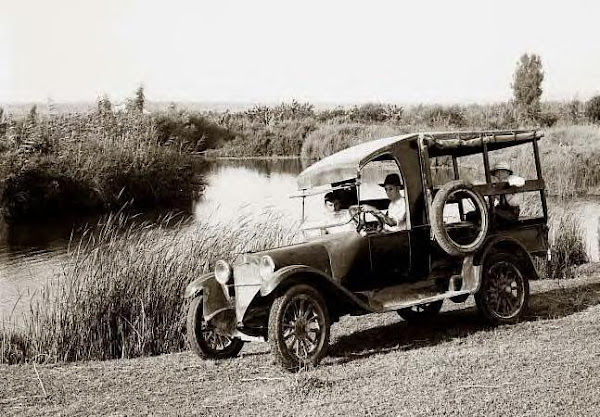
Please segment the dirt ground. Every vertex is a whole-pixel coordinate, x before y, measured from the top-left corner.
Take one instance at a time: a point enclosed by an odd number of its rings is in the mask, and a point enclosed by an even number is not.
[[[204,361],[190,353],[136,359],[62,364],[0,366],[0,416],[64,415],[72,416],[202,415],[213,416],[247,415],[276,416],[285,415],[304,416],[427,415],[504,416],[508,415],[575,416],[600,414],[600,276],[598,266],[581,269],[577,279],[566,281],[541,281],[532,283],[531,309],[526,321],[516,325],[490,329],[480,321],[471,303],[465,306],[446,304],[441,315],[429,325],[412,325],[402,321],[395,313],[345,318],[333,327],[330,351],[319,368],[294,374],[286,373],[273,364],[266,343],[246,344],[239,358],[222,361]]]

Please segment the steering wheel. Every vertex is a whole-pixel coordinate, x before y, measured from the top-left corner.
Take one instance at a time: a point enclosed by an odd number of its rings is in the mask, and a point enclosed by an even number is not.
[[[375,207],[368,205],[353,205],[348,208],[351,219],[357,226],[356,231],[360,233],[364,229],[367,231],[372,231],[381,232],[384,227],[383,213]],[[377,221],[377,225],[375,228],[371,228],[366,222],[360,222],[360,213],[370,213],[374,216]]]

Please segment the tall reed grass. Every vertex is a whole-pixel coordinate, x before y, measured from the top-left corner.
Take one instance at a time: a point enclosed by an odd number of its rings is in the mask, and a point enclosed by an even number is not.
[[[177,227],[168,227],[174,220],[169,217],[157,224],[137,224],[122,216],[110,216],[97,231],[86,236],[70,250],[71,263],[66,266],[62,277],[47,285],[31,305],[20,326],[14,323],[5,323],[0,330],[0,362],[15,363],[34,360],[65,361],[96,359],[126,358],[180,351],[185,348],[184,338],[185,308],[183,294],[187,284],[210,270],[217,259],[233,260],[238,254],[287,244],[295,238],[295,225],[283,226],[284,222],[273,214],[257,222],[250,219],[240,219],[233,225],[181,220]]]
[[[573,206],[567,204],[561,207],[556,207],[550,214],[549,224],[550,228],[549,235],[549,242],[551,253],[551,261],[546,264],[546,274],[548,278],[572,278],[573,276],[575,267],[588,262],[588,258],[582,224],[580,218],[573,214],[576,212]]]

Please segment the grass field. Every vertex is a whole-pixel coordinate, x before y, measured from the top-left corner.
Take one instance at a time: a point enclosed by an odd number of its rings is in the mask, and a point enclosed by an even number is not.
[[[404,323],[395,313],[345,318],[334,326],[330,351],[319,368],[290,375],[273,364],[266,344],[246,345],[239,358],[220,361],[204,361],[188,352],[147,358],[66,364],[46,364],[0,365],[0,411],[4,416],[73,415],[200,415],[215,416],[246,415],[276,416],[280,415],[311,416],[333,415],[346,416],[382,415],[431,416],[464,415],[504,416],[508,415],[567,416],[596,415],[600,409],[599,389],[600,350],[598,321],[600,317],[600,277],[597,265],[580,268],[577,278],[567,281],[539,281],[534,283],[530,314],[525,322],[493,329],[481,324],[472,307],[458,310],[447,304],[440,316],[429,324],[417,326]]]

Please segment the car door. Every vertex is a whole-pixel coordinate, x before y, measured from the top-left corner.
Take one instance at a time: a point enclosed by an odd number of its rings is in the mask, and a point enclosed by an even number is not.
[[[368,236],[371,261],[371,280],[374,286],[381,287],[401,284],[409,280],[410,268],[411,261],[410,256],[411,251],[410,238],[410,231],[406,230],[401,231],[372,233]]]
[[[427,278],[429,276],[431,260],[431,246],[432,242],[431,238],[430,225],[420,225],[412,228],[410,232],[410,280],[414,281]]]

